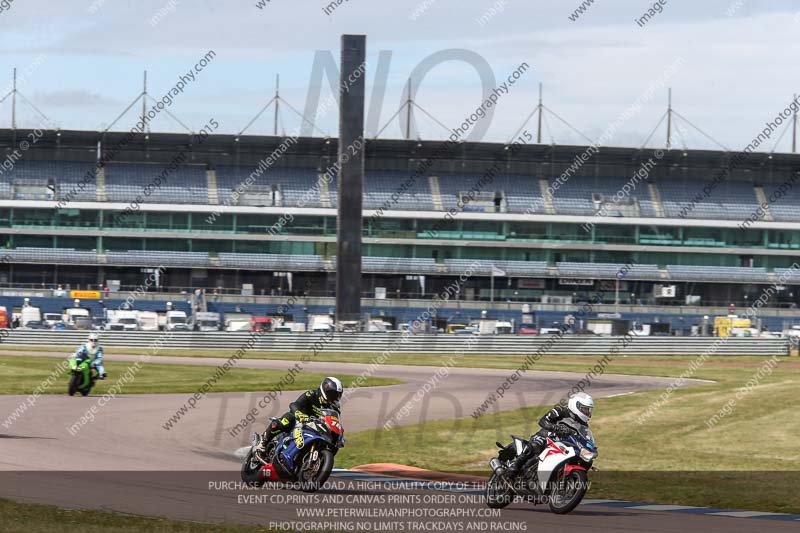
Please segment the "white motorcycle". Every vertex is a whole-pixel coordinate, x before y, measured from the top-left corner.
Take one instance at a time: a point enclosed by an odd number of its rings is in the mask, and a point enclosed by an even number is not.
[[[551,511],[557,514],[566,514],[572,511],[582,500],[588,488],[588,470],[595,469],[593,463],[598,454],[593,435],[589,428],[572,420],[567,419],[560,422],[570,433],[564,438],[547,437],[547,445],[538,458],[532,456],[514,476],[509,471],[509,467],[515,459],[521,455],[529,453],[530,444],[527,440],[512,435],[513,443],[504,447],[500,442],[496,443],[500,450],[497,458],[493,458],[489,463],[493,471],[486,488],[487,505],[492,508],[504,508],[512,502],[517,495],[532,503],[548,503]]]

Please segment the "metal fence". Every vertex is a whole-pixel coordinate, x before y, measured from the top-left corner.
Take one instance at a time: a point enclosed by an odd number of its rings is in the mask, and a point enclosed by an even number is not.
[[[277,352],[301,352],[314,350],[330,352],[381,352],[429,354],[467,353],[484,354],[530,354],[549,345],[546,353],[560,355],[596,355],[610,352],[616,348],[619,355],[698,355],[707,351],[720,355],[752,355],[767,356],[788,354],[789,344],[788,339],[748,338],[669,337],[638,337],[634,338],[566,335],[555,340],[547,336],[505,335],[472,336],[468,335],[405,335],[401,333],[338,333],[329,335],[313,333],[275,333],[253,334],[246,332],[135,332],[101,332],[101,343],[107,347],[127,347],[140,348],[145,352],[149,346],[158,345],[163,349],[177,348],[201,350],[236,350],[252,337],[254,342],[253,350]],[[9,334],[0,337],[1,346],[40,346],[45,349],[73,348],[85,340],[86,332],[72,331],[3,330]]]

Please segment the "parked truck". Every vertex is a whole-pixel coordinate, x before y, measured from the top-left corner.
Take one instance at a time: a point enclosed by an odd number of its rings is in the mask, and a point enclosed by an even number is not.
[[[187,314],[183,311],[175,310],[171,310],[166,312],[166,321],[165,328],[169,331],[188,331],[189,327],[187,318]]]
[[[138,314],[138,321],[139,329],[143,331],[159,331],[158,313],[153,311],[140,311]]]
[[[197,312],[194,316],[194,329],[198,331],[220,331],[221,319],[220,313],[212,312]]]
[[[334,320],[329,314],[311,314],[308,318],[308,330],[312,332],[326,332],[334,330]]]
[[[19,316],[19,323],[21,327],[26,327],[30,322],[39,323],[41,322],[41,313],[40,308],[31,306],[25,306],[20,309]]]
[[[253,332],[269,332],[273,330],[273,322],[272,318],[268,317],[264,317],[252,316],[251,328]]]
[[[135,331],[139,329],[139,312],[134,310],[112,310],[107,312],[109,320],[106,328],[111,331]]]
[[[234,312],[232,313],[225,313],[224,315],[225,331],[250,331],[251,327],[252,315],[248,313],[240,313]]]
[[[91,329],[91,314],[89,308],[77,307],[63,308],[62,318],[66,326],[76,329]]]
[[[493,319],[480,319],[475,321],[471,325],[474,327],[477,334],[484,335],[509,334],[513,332],[512,324],[508,321],[505,321]]]
[[[59,313],[44,313],[42,320],[45,325],[52,328],[59,322],[63,322],[63,316]]]
[[[306,332],[306,324],[299,322],[290,322],[283,322],[278,325],[275,325],[273,331],[279,333],[285,333]]]

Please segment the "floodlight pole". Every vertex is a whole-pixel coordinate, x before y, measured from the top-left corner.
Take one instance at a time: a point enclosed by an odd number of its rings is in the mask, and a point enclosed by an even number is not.
[[[793,125],[792,148],[792,153],[796,153],[797,129],[798,112],[795,108],[793,115]],[[797,96],[795,93],[794,98],[795,102],[797,100]]]
[[[141,120],[143,125],[146,125],[148,133],[149,131],[149,124],[145,121],[146,113],[146,106],[147,84],[147,71],[145,70],[143,74],[143,84],[142,101],[142,105]]]
[[[16,130],[16,96],[17,88],[16,90],[17,75],[17,71],[16,66],[13,70],[13,76],[12,99],[12,109],[11,126],[12,130]]]
[[[406,139],[410,141],[410,134],[412,115],[412,104],[413,102],[411,92],[411,79],[409,78],[407,86],[408,88],[408,98],[406,102],[407,112]]]
[[[279,111],[279,104],[280,100],[279,93],[279,74],[276,74],[276,84],[275,99],[274,122],[274,126],[273,131],[275,136],[277,136],[278,125]]]
[[[667,131],[666,148],[669,150],[671,147],[671,127],[672,117],[671,94],[671,87],[668,90],[668,99],[667,122]]]
[[[539,90],[538,113],[538,117],[537,140],[537,144],[541,144],[542,124],[542,114],[543,110],[542,95],[543,91],[542,88],[542,84],[540,81],[539,86]]]

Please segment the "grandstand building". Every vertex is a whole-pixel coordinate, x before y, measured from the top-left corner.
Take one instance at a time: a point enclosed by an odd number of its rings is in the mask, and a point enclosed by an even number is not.
[[[637,306],[747,306],[772,285],[777,285],[766,307],[793,309],[800,300],[800,277],[791,266],[800,260],[800,187],[780,187],[800,178],[800,156],[785,154],[750,154],[721,180],[714,180],[730,163],[732,154],[723,152],[567,146],[525,145],[516,150],[494,143],[458,143],[446,147],[442,141],[373,140],[366,143],[363,262],[365,296],[376,313],[375,295],[387,302],[403,299],[431,299],[469,270],[471,274],[460,286],[457,298],[471,309],[491,308],[499,315],[512,312],[508,301],[570,306],[597,294],[604,303]],[[332,297],[334,282],[337,195],[335,175],[329,170],[336,160],[336,139],[212,135],[201,142],[187,135],[150,133],[126,141],[125,134],[76,131],[47,132],[22,152],[19,147],[30,131],[0,130],[4,162],[0,168],[0,227],[5,237],[0,287],[97,289],[116,279],[126,288],[140,285],[145,268],[166,267],[159,285],[174,292],[202,287],[235,290],[252,283],[255,295],[294,295],[318,298]],[[399,321],[415,315],[406,305],[402,314],[389,310]],[[560,309],[543,321],[565,316]]]

